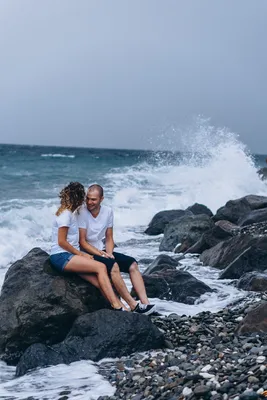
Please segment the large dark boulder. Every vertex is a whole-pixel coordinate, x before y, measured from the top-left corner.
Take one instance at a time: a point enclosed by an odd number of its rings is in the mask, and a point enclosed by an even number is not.
[[[198,203],[196,203],[186,209],[186,211],[191,211],[194,215],[198,215],[202,214],[208,215],[210,217],[214,216],[213,215],[212,211],[206,206],[202,204]]]
[[[241,198],[235,200],[231,200],[226,203],[223,207],[219,208],[213,218],[214,221],[227,220],[235,224],[239,224],[239,222],[249,214],[252,210],[256,210],[261,209],[267,207],[267,196],[248,195]]]
[[[185,254],[190,253],[196,253],[200,254],[206,250],[211,248],[215,246],[219,243],[233,237],[236,231],[240,229],[237,225],[231,223],[230,221],[221,220],[216,222],[214,226],[210,230],[205,232],[201,237],[197,243],[193,244],[190,248],[186,250]],[[177,248],[175,252],[177,252],[181,249]]]
[[[164,231],[164,236],[160,244],[159,251],[174,251],[176,246],[181,243],[182,247],[179,251],[185,251],[198,241],[201,237],[204,232],[210,230],[214,225],[213,221],[206,215],[187,215],[175,220],[167,225]]]
[[[248,272],[250,273],[245,273],[239,280],[236,286],[240,289],[248,291],[263,292],[267,291],[267,273]]]
[[[191,274],[186,271],[164,269],[154,274],[148,275],[143,275],[148,297],[152,298],[156,297],[165,300],[171,300],[187,304],[192,304],[203,294],[207,292],[212,292],[212,289],[204,283],[195,278]]]
[[[256,223],[263,222],[267,222],[267,208],[262,208],[264,209],[257,209],[252,211],[239,220],[238,223],[241,226],[245,226],[250,225]]]
[[[143,274],[148,275],[155,273],[163,269],[174,269],[174,271],[179,264],[179,263],[177,260],[165,254],[161,254],[153,261],[143,273]]]
[[[200,261],[205,265],[213,267],[220,269],[224,269],[232,262],[238,257],[246,250],[255,242],[257,241],[257,238],[251,235],[237,235],[225,241],[220,242],[215,246],[209,249],[204,251],[200,256]]]
[[[252,195],[248,195],[244,197],[247,201],[252,211],[253,210],[265,208],[267,207],[267,196]]]
[[[76,275],[60,275],[53,271],[48,260],[48,254],[39,248],[34,248],[23,258],[14,263],[9,269],[6,274],[0,298],[0,358],[10,364],[16,364],[25,349],[32,344],[38,342],[52,344],[62,341],[66,336],[74,321],[78,316],[107,306],[106,301],[98,290],[90,284],[84,281]]]
[[[249,333],[266,333],[267,331],[267,302],[263,302],[258,306],[254,309],[248,312],[244,319],[241,321],[236,331],[237,335],[243,335]]]
[[[34,344],[27,349],[21,358],[17,366],[16,375],[20,376],[32,369],[62,363],[68,364],[75,361],[88,359],[96,361],[106,357],[118,357],[125,356],[137,351],[140,352],[148,350],[162,348],[164,344],[164,339],[163,335],[151,321],[149,317],[141,315],[135,313],[106,310],[101,310],[96,312],[84,315],[77,318],[72,327],[65,340],[58,344],[48,347],[43,344]]]
[[[225,220],[229,221],[235,224],[237,224],[239,219],[248,214],[251,210],[251,208],[246,198],[240,198],[242,199],[232,200],[228,201],[223,207],[219,208],[213,218],[214,221]]]
[[[239,279],[243,275],[248,272],[256,271],[263,272],[267,267],[267,236],[259,237],[255,240],[251,242],[251,246],[246,249],[228,265],[220,275],[219,279]]]
[[[166,226],[167,225],[172,221],[181,217],[185,215],[192,215],[192,212],[183,210],[165,210],[167,211],[162,211],[157,213],[152,219],[144,233],[150,235],[157,235],[163,233]]]

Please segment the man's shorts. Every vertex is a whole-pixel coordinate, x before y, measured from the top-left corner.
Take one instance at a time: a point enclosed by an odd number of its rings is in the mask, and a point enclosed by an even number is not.
[[[56,270],[60,272],[63,272],[66,265],[69,261],[74,255],[74,254],[67,252],[62,252],[60,253],[54,254],[50,256],[50,259],[51,263]]]
[[[113,254],[115,258],[114,259],[110,258],[102,257],[103,256],[94,255],[93,258],[97,261],[104,263],[106,266],[108,274],[110,275],[112,269],[114,264],[117,263],[119,267],[121,272],[128,273],[129,273],[129,269],[131,265],[135,262],[138,262],[132,257],[128,256],[121,253],[113,252]]]

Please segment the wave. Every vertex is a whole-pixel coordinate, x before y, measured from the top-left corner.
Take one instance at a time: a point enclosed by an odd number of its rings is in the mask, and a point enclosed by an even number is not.
[[[47,154],[41,154],[41,157],[47,157],[62,158],[75,158],[75,155],[68,155],[57,153],[49,153]]]

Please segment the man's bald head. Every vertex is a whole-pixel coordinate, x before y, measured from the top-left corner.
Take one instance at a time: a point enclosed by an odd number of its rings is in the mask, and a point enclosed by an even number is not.
[[[99,195],[99,196],[101,199],[104,195],[103,187],[97,184],[92,184],[94,185],[90,185],[88,188],[88,193],[90,192],[97,191]]]

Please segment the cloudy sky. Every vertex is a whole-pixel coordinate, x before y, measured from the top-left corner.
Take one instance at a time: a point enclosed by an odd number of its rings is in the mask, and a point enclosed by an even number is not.
[[[168,130],[178,131],[189,126],[198,114],[211,119],[214,126],[224,126],[239,134],[241,139],[254,152],[267,153],[267,0],[259,0],[100,0],[0,0],[0,142],[7,143],[127,148],[148,148],[161,137],[162,145],[167,142]]]

